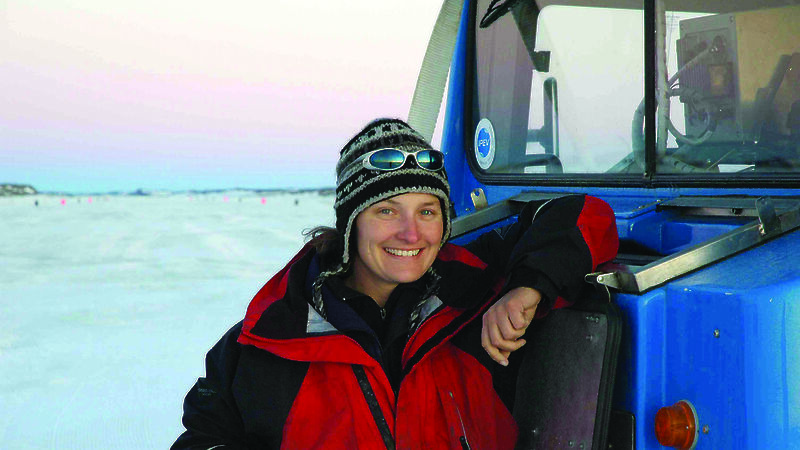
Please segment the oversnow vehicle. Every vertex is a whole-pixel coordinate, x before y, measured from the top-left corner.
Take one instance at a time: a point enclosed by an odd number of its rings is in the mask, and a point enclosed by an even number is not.
[[[578,310],[575,341],[587,341],[543,357],[533,373],[548,382],[526,387],[520,379],[515,410],[520,422],[521,448],[629,448],[768,449],[800,448],[800,106],[800,0],[596,0],[452,0],[444,2],[421,72],[409,121],[431,137],[445,81],[449,80],[442,140],[457,216],[455,231],[468,241],[471,231],[503,223],[527,199],[588,192],[614,207],[621,244],[618,258],[588,278],[603,289],[621,318],[619,347],[615,347],[613,316]],[[608,326],[599,335],[589,328],[597,323]],[[576,395],[584,386],[593,386],[593,393]],[[554,323],[555,334],[572,328]],[[519,401],[526,388],[534,393]]]

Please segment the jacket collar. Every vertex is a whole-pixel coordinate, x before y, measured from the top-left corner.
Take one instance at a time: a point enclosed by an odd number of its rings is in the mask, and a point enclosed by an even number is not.
[[[378,365],[355,341],[343,334],[319,313],[311,304],[311,284],[320,272],[316,251],[307,245],[280,271],[261,288],[249,305],[238,340],[241,344],[252,345],[288,359],[303,361],[323,361],[370,365]],[[431,322],[431,328],[426,324],[423,336],[432,337],[468,310],[469,321],[475,313],[475,308],[487,300],[486,296],[492,287],[485,271],[487,267],[485,263],[464,248],[447,243],[441,250],[433,266],[434,270],[442,279],[436,294],[423,301],[418,308],[412,330],[417,335],[418,325],[434,315],[437,320]],[[329,289],[323,289],[324,296],[333,296]],[[441,335],[442,340],[448,338],[452,332]]]

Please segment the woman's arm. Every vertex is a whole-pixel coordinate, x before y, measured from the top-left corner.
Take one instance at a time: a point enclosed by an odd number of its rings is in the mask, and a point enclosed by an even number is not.
[[[607,203],[595,197],[583,195],[573,195],[545,201],[531,201],[523,208],[514,224],[485,233],[465,247],[496,270],[508,276],[507,290],[522,286],[533,288],[541,292],[542,300],[539,309],[541,315],[553,306],[560,307],[568,305],[585,285],[584,276],[596,269],[597,265],[613,259],[618,249],[618,238],[613,211]],[[565,299],[556,304],[557,297]]]
[[[484,314],[482,344],[491,357],[502,364],[507,364],[508,354],[524,345],[524,340],[519,340],[535,315],[544,315],[551,309],[570,305],[585,285],[584,276],[595,270],[598,264],[612,259],[618,250],[618,237],[613,212],[606,202],[591,196],[577,195],[540,202],[532,202],[524,207],[515,224],[495,232],[486,233],[466,247],[489,264],[504,267],[509,279],[506,287],[507,293]]]
[[[243,424],[232,395],[231,387],[240,353],[240,348],[236,341],[241,329],[241,322],[227,332],[223,337],[208,353],[206,359],[206,376],[198,379],[185,398],[182,422],[186,430],[173,445],[171,449],[245,449]]]

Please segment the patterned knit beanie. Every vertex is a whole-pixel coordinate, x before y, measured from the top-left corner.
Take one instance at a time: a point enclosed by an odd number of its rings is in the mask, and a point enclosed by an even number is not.
[[[352,163],[361,156],[371,151],[386,148],[393,148],[409,152],[433,149],[429,143],[406,123],[398,119],[379,119],[370,123],[347,143],[341,151],[339,160],[336,167],[337,181],[335,208],[336,216],[336,227],[342,234],[344,240],[343,244],[342,267],[347,268],[351,261],[352,253],[356,250],[350,248],[352,241],[352,233],[356,217],[371,205],[389,198],[406,193],[425,193],[434,195],[440,199],[443,213],[443,228],[442,245],[450,237],[450,213],[449,186],[444,168],[438,171],[430,171],[419,168],[413,158],[409,158],[400,169],[389,171],[372,170],[359,165],[352,167]]]

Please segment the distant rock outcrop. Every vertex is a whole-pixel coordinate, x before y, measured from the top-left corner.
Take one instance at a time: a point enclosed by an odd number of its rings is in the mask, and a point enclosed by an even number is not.
[[[13,184],[0,184],[0,196],[25,195],[30,195],[37,194],[36,189],[29,185]]]

